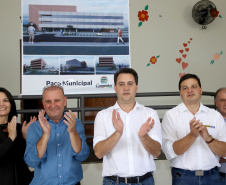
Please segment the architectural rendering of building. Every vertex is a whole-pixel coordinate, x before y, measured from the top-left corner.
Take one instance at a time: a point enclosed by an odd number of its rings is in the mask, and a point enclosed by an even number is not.
[[[113,67],[114,65],[113,57],[99,57],[99,62],[98,67]]]
[[[42,22],[40,19],[42,16],[42,14],[40,14],[40,10],[42,12],[72,12],[76,12],[77,10],[76,6],[69,6],[63,5],[65,6],[59,5],[31,5],[30,3],[29,8],[29,22],[33,22],[37,27],[37,29],[41,31],[42,27],[39,25],[43,23]],[[51,15],[47,14],[46,13],[46,17],[50,16],[51,18]]]
[[[41,69],[45,68],[46,64],[46,63],[42,58],[38,58],[40,59],[31,60],[30,64],[30,68],[33,69]]]
[[[75,6],[53,5],[29,5],[29,22],[32,22],[36,24],[38,30],[42,30],[43,28],[49,30],[56,30],[68,28],[68,26],[77,30],[86,29],[98,30],[103,29],[103,30],[111,32],[113,30],[117,29],[118,27],[122,29],[124,28],[124,18],[122,13],[97,13],[81,12],[77,12],[77,7]]]
[[[84,61],[81,62],[76,59],[71,59],[73,60],[66,61],[66,66],[70,67],[69,66],[76,68],[86,68],[87,67],[87,63]]]

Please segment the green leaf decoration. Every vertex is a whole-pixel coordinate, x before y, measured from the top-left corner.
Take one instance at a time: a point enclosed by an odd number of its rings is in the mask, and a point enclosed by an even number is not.
[[[214,62],[214,60],[212,60],[210,64],[213,64]]]
[[[213,6],[212,5],[208,6],[212,9],[213,9]]]
[[[138,27],[142,26],[142,22],[139,22]]]
[[[161,56],[159,55],[155,58],[159,58]]]
[[[222,18],[221,14],[220,16],[219,14],[219,18]]]
[[[150,63],[148,63],[147,66],[150,66]]]
[[[147,10],[148,10],[148,5],[146,5],[144,9]]]
[[[223,53],[223,51],[221,51],[220,54],[221,56]]]

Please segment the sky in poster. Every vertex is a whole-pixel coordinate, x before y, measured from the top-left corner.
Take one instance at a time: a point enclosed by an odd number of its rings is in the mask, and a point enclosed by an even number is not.
[[[65,1],[59,0],[47,0],[49,1],[43,0],[21,0],[23,1],[22,5],[23,3],[23,23],[26,24],[28,23],[28,12],[29,12],[28,8],[28,4],[32,4],[49,5],[76,5],[77,7],[77,11],[80,12],[89,12],[108,13],[124,13],[125,27],[128,27],[128,6],[129,0],[82,0],[63,0]]]

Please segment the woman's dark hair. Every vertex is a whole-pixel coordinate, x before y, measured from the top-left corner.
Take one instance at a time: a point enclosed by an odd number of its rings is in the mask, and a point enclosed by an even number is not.
[[[11,104],[11,108],[8,116],[8,122],[10,122],[13,116],[17,116],[17,114],[16,105],[14,100],[13,97],[9,91],[2,87],[0,87],[0,92],[6,93],[5,94],[9,100],[10,104]]]

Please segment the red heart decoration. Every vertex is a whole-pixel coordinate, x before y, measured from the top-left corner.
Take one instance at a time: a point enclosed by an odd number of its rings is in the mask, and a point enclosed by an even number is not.
[[[187,42],[190,43],[190,41]]]
[[[184,51],[185,50],[180,50],[178,51],[182,54]]]
[[[190,40],[193,40],[191,37]]]
[[[182,68],[183,70],[187,68],[188,67],[188,63],[182,62]]]
[[[188,45],[185,43],[183,43],[184,47],[186,47]]]
[[[179,73],[179,77],[181,78],[183,76],[187,74],[185,73]]]
[[[185,48],[185,49],[188,53],[189,49],[189,48]]]
[[[180,64],[182,60],[181,58],[177,58],[176,61]]]
[[[181,55],[184,57],[182,58],[186,58],[187,55],[185,54]]]

